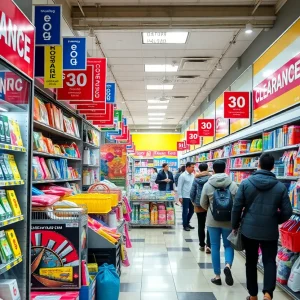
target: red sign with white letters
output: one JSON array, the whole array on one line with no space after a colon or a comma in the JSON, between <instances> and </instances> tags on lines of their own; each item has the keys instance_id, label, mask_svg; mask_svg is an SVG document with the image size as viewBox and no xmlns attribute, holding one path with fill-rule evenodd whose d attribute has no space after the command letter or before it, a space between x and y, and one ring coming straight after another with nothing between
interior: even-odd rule
<instances>
[{"instance_id":1,"label":"red sign with white letters","mask_svg":"<svg viewBox=\"0 0 300 300\"><path fill-rule=\"evenodd\" d=\"M181 142L177 142L177 151L182 151L186 150L186 141L179 141Z\"/></svg>"},{"instance_id":2,"label":"red sign with white letters","mask_svg":"<svg viewBox=\"0 0 300 300\"><path fill-rule=\"evenodd\" d=\"M76 106L77 110L82 114L97 113L104 113L105 111L105 104L86 104L88 105L81 104Z\"/></svg>"},{"instance_id":3,"label":"red sign with white letters","mask_svg":"<svg viewBox=\"0 0 300 300\"><path fill-rule=\"evenodd\" d=\"M33 79L34 73L34 63L35 41L35 28L14 2L10 0L5 1L1 0L0 3L0 18L1 22L0 37L0 57L16 67L23 73L30 78Z\"/></svg>"},{"instance_id":4,"label":"red sign with white letters","mask_svg":"<svg viewBox=\"0 0 300 300\"><path fill-rule=\"evenodd\" d=\"M106 104L106 109L105 113L94 113L86 114L86 118L91 121L93 121L93 124L96 125L104 127L110 126L114 125L114 105L112 104Z\"/></svg>"},{"instance_id":5,"label":"red sign with white letters","mask_svg":"<svg viewBox=\"0 0 300 300\"><path fill-rule=\"evenodd\" d=\"M86 101L93 103L93 67L88 65L86 70L76 71L63 71L63 88L57 89L57 100L62 101L71 101L70 104L77 104L70 100L75 100L79 101L78 104L82 104Z\"/></svg>"},{"instance_id":6,"label":"red sign with white letters","mask_svg":"<svg viewBox=\"0 0 300 300\"><path fill-rule=\"evenodd\" d=\"M215 136L215 119L198 119L198 133L200 137L204 137Z\"/></svg>"},{"instance_id":7,"label":"red sign with white letters","mask_svg":"<svg viewBox=\"0 0 300 300\"><path fill-rule=\"evenodd\" d=\"M224 118L227 119L246 119L250 118L250 92L232 91L225 91L224 94Z\"/></svg>"},{"instance_id":8,"label":"red sign with white letters","mask_svg":"<svg viewBox=\"0 0 300 300\"><path fill-rule=\"evenodd\" d=\"M198 135L198 131L196 130L192 130L194 131L187 131L186 134L186 143L189 145L199 145L200 143L200 136Z\"/></svg>"}]
</instances>

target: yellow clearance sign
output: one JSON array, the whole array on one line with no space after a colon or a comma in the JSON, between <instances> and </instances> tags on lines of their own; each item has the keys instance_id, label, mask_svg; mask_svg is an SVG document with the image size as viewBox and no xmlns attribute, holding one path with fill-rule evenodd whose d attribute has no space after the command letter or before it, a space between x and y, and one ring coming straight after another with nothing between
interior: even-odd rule
<instances>
[{"instance_id":1,"label":"yellow clearance sign","mask_svg":"<svg viewBox=\"0 0 300 300\"><path fill-rule=\"evenodd\" d=\"M300 47L300 18L298 21L293 24L253 65L253 95L252 99L253 107L253 122L257 122L273 115L294 105L300 104L300 55L299 51Z\"/></svg>"},{"instance_id":2,"label":"yellow clearance sign","mask_svg":"<svg viewBox=\"0 0 300 300\"><path fill-rule=\"evenodd\" d=\"M46 88L62 88L63 86L63 63L62 50L62 46L45 46L45 59L44 63L45 65L44 86Z\"/></svg>"}]
</instances>

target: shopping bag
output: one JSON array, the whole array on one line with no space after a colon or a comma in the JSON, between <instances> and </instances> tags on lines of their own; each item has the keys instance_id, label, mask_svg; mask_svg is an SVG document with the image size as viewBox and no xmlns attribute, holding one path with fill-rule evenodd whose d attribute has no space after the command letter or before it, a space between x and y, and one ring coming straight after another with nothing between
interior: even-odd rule
<instances>
[{"instance_id":1,"label":"shopping bag","mask_svg":"<svg viewBox=\"0 0 300 300\"><path fill-rule=\"evenodd\" d=\"M288 282L288 286L294 293L300 292L300 257L299 257L294 264L291 270L291 271Z\"/></svg>"},{"instance_id":2,"label":"shopping bag","mask_svg":"<svg viewBox=\"0 0 300 300\"><path fill-rule=\"evenodd\" d=\"M116 271L114 265L109 265L106 263L99 267L99 271L96 281L97 279L97 286L96 290L97 292L97 296L96 300L118 300L119 296L120 286L120 280L119 276Z\"/></svg>"},{"instance_id":3,"label":"shopping bag","mask_svg":"<svg viewBox=\"0 0 300 300\"><path fill-rule=\"evenodd\" d=\"M232 248L238 251L242 251L244 250L244 246L242 241L242 237L240 229L238 229L237 233L235 233L232 231L227 238L230 241Z\"/></svg>"}]
</instances>

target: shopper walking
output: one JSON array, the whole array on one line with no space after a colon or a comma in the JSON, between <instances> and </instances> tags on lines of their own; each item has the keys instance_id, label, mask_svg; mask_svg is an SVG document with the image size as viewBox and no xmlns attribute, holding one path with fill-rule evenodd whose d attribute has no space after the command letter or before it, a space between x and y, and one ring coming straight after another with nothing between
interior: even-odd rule
<instances>
[{"instance_id":1,"label":"shopper walking","mask_svg":"<svg viewBox=\"0 0 300 300\"><path fill-rule=\"evenodd\" d=\"M158 187L160 191L169 191L173 190L173 186L174 182L173 174L169 171L169 167L167 163L163 163L162 166L162 170L159 172L155 181L156 184L158 184Z\"/></svg>"},{"instance_id":2,"label":"shopper walking","mask_svg":"<svg viewBox=\"0 0 300 300\"><path fill-rule=\"evenodd\" d=\"M222 283L221 279L220 246L220 241L222 236L225 251L225 267L224 271L226 284L232 286L234 282L231 272L231 267L233 263L234 255L234 251L230 243L227 238L231 232L231 215L232 203L237 190L237 186L235 182L233 182L225 172L226 166L225 162L221 160L218 160L213 163L213 174L204 185L202 192L200 203L201 207L207 210L207 216L206 223L210 237L212 256L212 260L215 276L211 281L213 283L220 286Z\"/></svg>"},{"instance_id":3,"label":"shopper walking","mask_svg":"<svg viewBox=\"0 0 300 300\"><path fill-rule=\"evenodd\" d=\"M183 229L186 231L190 231L190 229L196 228L190 225L190 221L194 213L194 207L190 199L190 194L194 179L194 175L193 175L195 163L191 162L187 162L186 164L186 168L185 172L181 174L178 181L178 185L177 189L179 201L182 203L182 211Z\"/></svg>"},{"instance_id":4,"label":"shopper walking","mask_svg":"<svg viewBox=\"0 0 300 300\"><path fill-rule=\"evenodd\" d=\"M287 190L284 184L278 181L275 176L271 171L274 167L274 157L266 153L260 157L259 162L258 171L254 172L250 177L242 182L238 190L233 207L232 214L232 229L236 232L241 225L242 239L246 253L246 268L247 288L249 292L248 300L257 300L258 289L257 278L257 271L258 251L260 246L262 253L262 260L264 268L264 285L263 289L264 299L268 300L273 298L273 294L276 284L276 258L278 246L278 240L279 236L278 225L288 220L292 214L292 209ZM243 211L243 216L241 217Z\"/></svg>"},{"instance_id":5,"label":"shopper walking","mask_svg":"<svg viewBox=\"0 0 300 300\"><path fill-rule=\"evenodd\" d=\"M191 191L190 198L194 206L194 210L197 216L198 222L198 235L199 239L200 251L204 251L205 250L207 254L211 254L209 231L206 236L205 231L205 225L206 221L207 211L201 207L200 203L201 195L203 188L204 184L207 182L211 175L208 171L208 165L205 163L201 163L199 166L200 173L197 173L196 177L194 180ZM205 241L205 235L206 237L206 244ZM206 250L204 249L206 245Z\"/></svg>"},{"instance_id":6,"label":"shopper walking","mask_svg":"<svg viewBox=\"0 0 300 300\"><path fill-rule=\"evenodd\" d=\"M179 169L177 174L176 174L174 179L175 189L177 191L178 181L179 178L181 174L185 172L185 166L181 166ZM181 206L181 202L180 204L178 197L178 193L177 192L176 198L175 204L178 206Z\"/></svg>"},{"instance_id":7,"label":"shopper walking","mask_svg":"<svg viewBox=\"0 0 300 300\"><path fill-rule=\"evenodd\" d=\"M157 178L158 173L157 168L152 168L152 173L150 179L150 183L151 189L157 189L157 184L155 182Z\"/></svg>"}]
</instances>

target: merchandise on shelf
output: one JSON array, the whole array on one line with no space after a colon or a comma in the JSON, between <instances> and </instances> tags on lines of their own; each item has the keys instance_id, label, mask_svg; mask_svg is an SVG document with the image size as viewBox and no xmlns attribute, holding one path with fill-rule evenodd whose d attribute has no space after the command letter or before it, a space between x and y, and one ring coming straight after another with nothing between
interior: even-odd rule
<instances>
[{"instance_id":1,"label":"merchandise on shelf","mask_svg":"<svg viewBox=\"0 0 300 300\"><path fill-rule=\"evenodd\" d=\"M20 300L21 298L18 286L16 279L1 279L0 282L0 297L1 299L10 300Z\"/></svg>"},{"instance_id":2,"label":"merchandise on shelf","mask_svg":"<svg viewBox=\"0 0 300 300\"><path fill-rule=\"evenodd\" d=\"M233 168L257 168L258 164L258 157L238 157L230 160L230 167Z\"/></svg>"},{"instance_id":3,"label":"merchandise on shelf","mask_svg":"<svg viewBox=\"0 0 300 300\"><path fill-rule=\"evenodd\" d=\"M251 177L252 172L248 171L231 171L230 174L230 178L237 183L241 183L244 179L247 179L250 175Z\"/></svg>"},{"instance_id":4,"label":"merchandise on shelf","mask_svg":"<svg viewBox=\"0 0 300 300\"><path fill-rule=\"evenodd\" d=\"M289 186L288 188L288 192L292 206L295 209L300 210L300 179L296 182L297 181L292 181Z\"/></svg>"},{"instance_id":5,"label":"merchandise on shelf","mask_svg":"<svg viewBox=\"0 0 300 300\"><path fill-rule=\"evenodd\" d=\"M138 183L139 182L150 182L150 180L152 172L151 168L147 167L135 167L134 180L134 181Z\"/></svg>"},{"instance_id":6,"label":"merchandise on shelf","mask_svg":"<svg viewBox=\"0 0 300 300\"><path fill-rule=\"evenodd\" d=\"M130 200L133 201L140 200L159 201L174 201L175 199L175 194L173 191L167 192L152 190L138 190L132 189L130 192Z\"/></svg>"},{"instance_id":7,"label":"merchandise on shelf","mask_svg":"<svg viewBox=\"0 0 300 300\"><path fill-rule=\"evenodd\" d=\"M262 151L262 139L256 139L252 140L240 140L232 144L230 155L231 156L256 152Z\"/></svg>"},{"instance_id":8,"label":"merchandise on shelf","mask_svg":"<svg viewBox=\"0 0 300 300\"><path fill-rule=\"evenodd\" d=\"M14 155L1 153L3 154L0 154L0 164L1 168L0 173L0 179L3 180L21 180L21 177L15 161Z\"/></svg>"},{"instance_id":9,"label":"merchandise on shelf","mask_svg":"<svg viewBox=\"0 0 300 300\"><path fill-rule=\"evenodd\" d=\"M275 166L274 171L275 175L280 176L299 176L299 169L300 153L300 149L297 151L285 151L282 156L279 160L275 162Z\"/></svg>"},{"instance_id":10,"label":"merchandise on shelf","mask_svg":"<svg viewBox=\"0 0 300 300\"><path fill-rule=\"evenodd\" d=\"M91 149L87 147L84 150L83 159L83 163L84 165L88 165L99 166L99 157L96 153L100 151L97 149Z\"/></svg>"},{"instance_id":11,"label":"merchandise on shelf","mask_svg":"<svg viewBox=\"0 0 300 300\"><path fill-rule=\"evenodd\" d=\"M79 300L79 292L76 291L68 292L63 291L59 292L47 291L49 292L41 291L31 291L31 300L46 299L65 300Z\"/></svg>"},{"instance_id":12,"label":"merchandise on shelf","mask_svg":"<svg viewBox=\"0 0 300 300\"><path fill-rule=\"evenodd\" d=\"M23 143L18 122L6 116L1 114L0 117L0 142L6 144L22 147L23 147Z\"/></svg>"},{"instance_id":13,"label":"merchandise on shelf","mask_svg":"<svg viewBox=\"0 0 300 300\"><path fill-rule=\"evenodd\" d=\"M16 259L22 256L22 252L19 245L14 229L9 229L4 231L4 230L0 231L0 265L1 263L5 264L8 263L14 259Z\"/></svg>"},{"instance_id":14,"label":"merchandise on shelf","mask_svg":"<svg viewBox=\"0 0 300 300\"><path fill-rule=\"evenodd\" d=\"M84 141L89 143L95 146L99 146L100 147L99 133L98 133L93 129L89 128L91 129L84 130L83 139Z\"/></svg>"}]
</instances>

